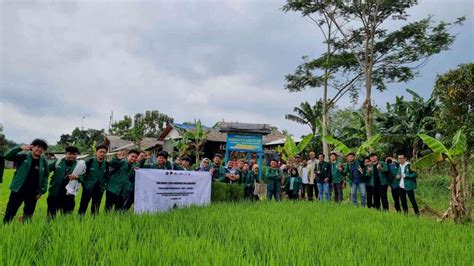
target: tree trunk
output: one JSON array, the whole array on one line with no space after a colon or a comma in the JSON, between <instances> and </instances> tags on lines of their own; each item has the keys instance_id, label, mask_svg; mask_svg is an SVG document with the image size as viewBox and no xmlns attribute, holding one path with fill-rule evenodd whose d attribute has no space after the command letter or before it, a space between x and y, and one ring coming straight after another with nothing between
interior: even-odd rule
<instances>
[{"instance_id":1,"label":"tree trunk","mask_svg":"<svg viewBox=\"0 0 474 266\"><path fill-rule=\"evenodd\" d=\"M364 105L365 111L365 123L366 133L367 139L371 138L373 134L372 129L372 115L371 94L371 89L372 87L370 74L368 69L367 68L364 72L365 77L366 97L366 98L363 105Z\"/></svg>"},{"instance_id":2,"label":"tree trunk","mask_svg":"<svg viewBox=\"0 0 474 266\"><path fill-rule=\"evenodd\" d=\"M463 191L463 196L465 204L464 208L465 208L466 221L471 222L472 220L471 214L472 208L472 202L471 183L469 179L470 175L469 174L469 165L471 152L467 151L463 157L461 178L463 185L462 187Z\"/></svg>"},{"instance_id":3,"label":"tree trunk","mask_svg":"<svg viewBox=\"0 0 474 266\"><path fill-rule=\"evenodd\" d=\"M463 177L464 173L460 175L455 164L451 163L450 171L451 183L450 187L451 193L450 207L445 213L442 218L443 219L447 218L451 214L455 223L458 224L465 221L468 221L470 217L468 216L470 211L468 210L469 204L467 200L470 196L466 196L466 192L471 192L466 190L470 186L466 184L466 177ZM463 165L467 162L463 161Z\"/></svg>"},{"instance_id":4,"label":"tree trunk","mask_svg":"<svg viewBox=\"0 0 474 266\"><path fill-rule=\"evenodd\" d=\"M322 129L322 137L323 151L325 158L329 159L329 148L328 144L324 139L328 134L329 117L328 110L329 110L328 103L328 89L329 71L325 68L324 75L325 73L324 82L323 105ZM331 43L332 39L331 34L331 24L328 23L328 28L327 49L326 62L328 65L330 60L331 54Z\"/></svg>"}]
</instances>

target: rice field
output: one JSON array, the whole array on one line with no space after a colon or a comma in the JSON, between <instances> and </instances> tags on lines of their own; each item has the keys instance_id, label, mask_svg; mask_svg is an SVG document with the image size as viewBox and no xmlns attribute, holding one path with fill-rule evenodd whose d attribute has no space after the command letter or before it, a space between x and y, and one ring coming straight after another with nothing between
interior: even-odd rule
<instances>
[{"instance_id":1,"label":"rice field","mask_svg":"<svg viewBox=\"0 0 474 266\"><path fill-rule=\"evenodd\" d=\"M50 223L45 220L42 205L32 223L23 225L15 222L7 226L0 225L0 265L7 265L183 265L384 265L472 265L474 258L474 225L457 226L450 223L439 223L430 218L399 215L395 213L384 213L343 204L339 206L333 204L302 202L285 202L279 203L262 201L257 203L221 203L202 208L193 207L160 214L138 216L131 213L119 214L101 214L96 217L87 216L81 219L76 215L58 218ZM1 188L2 212L4 211L6 183Z\"/></svg>"}]
</instances>

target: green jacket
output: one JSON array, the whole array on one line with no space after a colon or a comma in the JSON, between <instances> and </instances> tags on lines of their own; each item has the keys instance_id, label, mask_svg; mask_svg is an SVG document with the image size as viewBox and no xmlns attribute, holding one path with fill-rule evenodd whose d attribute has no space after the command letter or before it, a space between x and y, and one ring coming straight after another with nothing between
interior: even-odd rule
<instances>
[{"instance_id":1,"label":"green jacket","mask_svg":"<svg viewBox=\"0 0 474 266\"><path fill-rule=\"evenodd\" d=\"M302 178L300 177L295 177L295 180L293 186L293 194L295 195L299 194L298 193L302 188ZM291 176L287 176L285 179L285 191L288 195L290 193L291 179L292 178Z\"/></svg>"},{"instance_id":2,"label":"green jacket","mask_svg":"<svg viewBox=\"0 0 474 266\"><path fill-rule=\"evenodd\" d=\"M85 174L80 176L80 180L85 190L92 191L94 187L98 182L103 193L106 188L109 170L108 163L105 159L100 167L97 158L90 158L86 163L86 170Z\"/></svg>"},{"instance_id":3,"label":"green jacket","mask_svg":"<svg viewBox=\"0 0 474 266\"><path fill-rule=\"evenodd\" d=\"M280 169L276 168L268 168L265 175L267 186L267 190L272 191L277 191L277 192L281 191L281 182L282 172Z\"/></svg>"},{"instance_id":4,"label":"green jacket","mask_svg":"<svg viewBox=\"0 0 474 266\"><path fill-rule=\"evenodd\" d=\"M378 164L381 165L381 168L378 172L381 184L382 185L388 185L388 181L386 171L387 173L387 166L385 162L381 161L379 161ZM367 185L368 186L372 187L375 186L374 181L374 173L375 165L372 164L370 173L368 175L369 177Z\"/></svg>"},{"instance_id":5,"label":"green jacket","mask_svg":"<svg viewBox=\"0 0 474 266\"><path fill-rule=\"evenodd\" d=\"M324 183L324 179L329 178L329 183L331 183L331 168L329 163L325 161L321 162L323 163L320 162L317 164L315 166L314 172L316 176L315 178L315 182L318 183ZM317 171L318 167L321 172L321 174L317 175Z\"/></svg>"},{"instance_id":6,"label":"green jacket","mask_svg":"<svg viewBox=\"0 0 474 266\"><path fill-rule=\"evenodd\" d=\"M240 176L239 183L244 184L247 186L254 186L254 184L256 180L255 176L251 170L246 171L248 172L241 171L243 172L240 172ZM257 177L258 179L258 176Z\"/></svg>"},{"instance_id":7,"label":"green jacket","mask_svg":"<svg viewBox=\"0 0 474 266\"><path fill-rule=\"evenodd\" d=\"M50 182L48 196L56 197L58 195L60 187L65 177L66 173L66 165L65 163L66 161L63 157L59 163L56 167L57 161L58 160L54 160L50 162L49 163L49 171L54 173L51 176L51 180ZM77 163L76 159L72 165L72 169L74 169Z\"/></svg>"},{"instance_id":8,"label":"green jacket","mask_svg":"<svg viewBox=\"0 0 474 266\"><path fill-rule=\"evenodd\" d=\"M360 173L359 171L359 176L361 183L366 183L367 181L367 175L364 170L365 167L362 167L360 161L358 160L353 161L355 162L350 163L346 163L344 166L343 175L348 179L350 187L351 185L352 187L353 179L353 173L351 170L354 165L358 169L360 166L363 170L362 171L364 172Z\"/></svg>"},{"instance_id":9,"label":"green jacket","mask_svg":"<svg viewBox=\"0 0 474 266\"><path fill-rule=\"evenodd\" d=\"M404 184L405 190L413 190L417 188L416 177L417 179L417 173L411 169L411 167L410 163L407 163L404 170L405 176L404 180ZM401 166L397 168L397 172L396 175L400 175L401 177ZM397 180L398 184L400 183L400 179L393 178L396 180Z\"/></svg>"},{"instance_id":10,"label":"green jacket","mask_svg":"<svg viewBox=\"0 0 474 266\"><path fill-rule=\"evenodd\" d=\"M164 166L160 166L156 163L149 164L145 164L145 160L142 160L138 165L139 168L159 169L166 170L173 170L177 171L184 170L181 166L174 164L172 164L168 161L167 160Z\"/></svg>"},{"instance_id":11,"label":"green jacket","mask_svg":"<svg viewBox=\"0 0 474 266\"><path fill-rule=\"evenodd\" d=\"M331 179L333 184L340 183L344 181L344 176L343 172L344 170L344 166L342 171L339 171L338 166L340 163L339 159L338 161L337 159L335 163L329 162L331 169Z\"/></svg>"},{"instance_id":12,"label":"green jacket","mask_svg":"<svg viewBox=\"0 0 474 266\"><path fill-rule=\"evenodd\" d=\"M108 191L116 195L126 197L129 193L131 185L129 178L129 176L133 170L134 173L134 164L130 165L127 160L120 160L115 157L109 164L110 168L111 168L109 181L107 185L107 191Z\"/></svg>"},{"instance_id":13,"label":"green jacket","mask_svg":"<svg viewBox=\"0 0 474 266\"><path fill-rule=\"evenodd\" d=\"M390 163L392 164L387 164L387 169L390 169L388 170L387 171L387 178L388 182L392 189L393 188L398 188L399 186L399 180L396 179L396 176L398 169L397 165L394 163ZM390 173L390 177L389 175Z\"/></svg>"},{"instance_id":14,"label":"green jacket","mask_svg":"<svg viewBox=\"0 0 474 266\"><path fill-rule=\"evenodd\" d=\"M9 151L5 155L5 160L12 161L16 163L17 168L15 172L10 186L10 190L14 192L18 192L24 183L29 171L32 161L32 157L31 152L23 152L19 145ZM39 187L38 196L46 193L48 185L48 181L49 171L48 164L45 158L41 155L39 165Z\"/></svg>"},{"instance_id":15,"label":"green jacket","mask_svg":"<svg viewBox=\"0 0 474 266\"><path fill-rule=\"evenodd\" d=\"M224 180L225 178L226 171L224 167L222 166L215 166L214 162L210 163L210 169L216 168L214 169L216 169L213 174L212 177L213 180L218 181Z\"/></svg>"}]
</instances>

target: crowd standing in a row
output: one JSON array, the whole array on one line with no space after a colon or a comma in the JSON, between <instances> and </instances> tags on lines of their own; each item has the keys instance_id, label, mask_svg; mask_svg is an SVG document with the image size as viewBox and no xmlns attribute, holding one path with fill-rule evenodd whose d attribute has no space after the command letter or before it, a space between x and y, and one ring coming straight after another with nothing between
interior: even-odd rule
<instances>
[{"instance_id":1,"label":"crowd standing in a row","mask_svg":"<svg viewBox=\"0 0 474 266\"><path fill-rule=\"evenodd\" d=\"M197 169L192 168L190 158L186 156L173 162L168 161L168 153L164 151L158 152L155 163L145 152L134 150L118 152L111 161L107 161L107 148L104 144L96 147L95 156L87 160L84 173L77 176L72 174L77 164L77 158L80 153L77 147L71 146L65 149L65 157L59 160L47 161L43 155L48 146L46 142L36 138L30 145L22 145L12 149L5 155L5 159L15 163L16 169L10 187L11 191L4 216L4 223L10 223L23 203L23 220L30 220L35 210L37 201L48 192L47 203L47 214L49 219L54 218L59 211L63 215L72 213L75 208L75 194L69 192L66 188L70 180L78 180L82 185L82 191L78 213L83 216L91 203L91 214L98 214L103 195L106 194L105 211L125 211L130 209L134 202L135 169L141 168L162 169L180 171L209 171L214 182L235 183L244 184L245 198L252 200L256 199L256 185L261 186L265 183L267 199L280 201L283 195L292 200L301 199L342 202L344 189L349 183L351 202L357 206L357 194L360 194L360 205L388 211L389 207L387 195L389 186L393 199L395 209L400 212L408 213L407 196L412 204L415 214L420 215L415 198L416 180L417 175L404 155L398 155L397 159L389 157L383 162L374 152L365 158L357 158L352 152L346 156L345 161L335 152L331 153L329 161L325 160L324 155L311 152L306 160L299 156L285 165L279 165L275 159L271 159L261 178L259 165L252 161L239 160L235 163L230 160L225 168L221 163L222 155L216 154L212 160L204 158Z\"/></svg>"}]
</instances>

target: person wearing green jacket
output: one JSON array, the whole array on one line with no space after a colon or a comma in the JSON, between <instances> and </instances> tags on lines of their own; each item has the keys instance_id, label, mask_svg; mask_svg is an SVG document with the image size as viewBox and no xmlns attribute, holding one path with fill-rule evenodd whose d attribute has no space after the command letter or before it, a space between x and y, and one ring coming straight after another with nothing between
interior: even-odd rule
<instances>
[{"instance_id":1,"label":"person wearing green jacket","mask_svg":"<svg viewBox=\"0 0 474 266\"><path fill-rule=\"evenodd\" d=\"M386 163L383 161L379 161L376 153L370 153L369 157L371 164L368 171L369 180L367 184L368 204L368 208L375 208L380 210L382 205L383 211L388 211L389 208L387 194L388 184L387 173L388 169Z\"/></svg>"},{"instance_id":2,"label":"person wearing green jacket","mask_svg":"<svg viewBox=\"0 0 474 266\"><path fill-rule=\"evenodd\" d=\"M158 169L165 170L172 170L179 171L184 169L176 163L172 163L168 161L168 153L165 151L161 151L157 153L157 158L156 163L146 165L145 162L147 160L141 160L139 163L139 167L142 168Z\"/></svg>"},{"instance_id":3,"label":"person wearing green jacket","mask_svg":"<svg viewBox=\"0 0 474 266\"><path fill-rule=\"evenodd\" d=\"M47 210L48 218L54 218L58 211L64 214L69 214L73 212L75 205L75 196L67 194L66 186L67 186L70 180L79 179L79 177L71 175L77 163L77 158L79 151L77 147L72 146L68 146L65 150L66 153L64 158L60 160L54 160L49 163L49 171L52 172L48 193L47 204L48 205Z\"/></svg>"},{"instance_id":4,"label":"person wearing green jacket","mask_svg":"<svg viewBox=\"0 0 474 266\"><path fill-rule=\"evenodd\" d=\"M134 167L139 154L138 150L130 150L126 159L125 151L118 152L116 156L112 160L109 164L110 168L110 177L107 185L106 194L106 202L105 208L107 212L114 209L120 211L125 211L125 201L131 196L129 195L131 186L130 175L135 171Z\"/></svg>"},{"instance_id":5,"label":"person wearing green jacket","mask_svg":"<svg viewBox=\"0 0 474 266\"><path fill-rule=\"evenodd\" d=\"M406 160L406 156L402 154L398 156L398 158L400 165L397 169L396 179L399 183L399 194L402 207L404 213L408 215L408 208L407 203L406 196L408 196L413 208L416 215L419 216L419 209L415 197L414 191L417 186L416 180L417 174L411 167L410 163Z\"/></svg>"},{"instance_id":6,"label":"person wearing green jacket","mask_svg":"<svg viewBox=\"0 0 474 266\"><path fill-rule=\"evenodd\" d=\"M80 202L79 213L80 215L84 215L86 212L89 204L92 199L91 214L95 215L98 214L102 198L107 185L107 182L109 170L109 166L106 160L107 146L103 145L96 146L96 152L95 157L90 159L86 161L86 173L79 178L83 188Z\"/></svg>"},{"instance_id":7,"label":"person wearing green jacket","mask_svg":"<svg viewBox=\"0 0 474 266\"><path fill-rule=\"evenodd\" d=\"M266 176L267 188L267 198L271 201L274 196L276 202L281 201L281 186L283 178L283 174L281 170L277 167L277 162L274 158L270 162L270 166L266 171L265 178Z\"/></svg>"},{"instance_id":8,"label":"person wearing green jacket","mask_svg":"<svg viewBox=\"0 0 474 266\"><path fill-rule=\"evenodd\" d=\"M182 170L187 171L192 171L191 158L188 156L183 156L185 157L181 158L182 165L181 166Z\"/></svg>"},{"instance_id":9,"label":"person wearing green jacket","mask_svg":"<svg viewBox=\"0 0 474 266\"><path fill-rule=\"evenodd\" d=\"M285 190L286 194L290 200L297 200L299 196L299 192L302 188L302 184L303 180L302 179L299 175L298 169L294 167L290 168L288 176L285 179Z\"/></svg>"},{"instance_id":10,"label":"person wearing green jacket","mask_svg":"<svg viewBox=\"0 0 474 266\"><path fill-rule=\"evenodd\" d=\"M24 204L23 215L23 220L29 221L33 215L35 210L37 201L47 190L49 171L48 164L46 160L43 156L44 151L47 150L48 146L44 140L36 139L29 145L24 145L18 146L12 149L5 154L5 159L14 162L16 166L16 170L13 177L10 187L10 194L3 221L6 224L12 221L21 205Z\"/></svg>"},{"instance_id":11,"label":"person wearing green jacket","mask_svg":"<svg viewBox=\"0 0 474 266\"><path fill-rule=\"evenodd\" d=\"M330 155L330 161L331 175L332 185L334 193L334 199L336 203L341 203L343 200L343 193L344 185L345 181L343 173L343 164L338 160L338 156L337 153L333 152Z\"/></svg>"},{"instance_id":12,"label":"person wearing green jacket","mask_svg":"<svg viewBox=\"0 0 474 266\"><path fill-rule=\"evenodd\" d=\"M225 179L226 171L224 167L222 166L221 165L221 160L222 156L219 154L215 154L213 158L213 162L212 162L209 167L211 169L209 170L212 177L212 181L218 181L223 180Z\"/></svg>"},{"instance_id":13,"label":"person wearing green jacket","mask_svg":"<svg viewBox=\"0 0 474 266\"><path fill-rule=\"evenodd\" d=\"M256 177L253 172L253 171L250 170L249 163L244 161L242 170L238 172L240 177L239 179L239 183L243 184L245 186L244 189L244 197L249 200L253 200L254 199L254 195L256 178L258 178L258 174Z\"/></svg>"}]
</instances>

